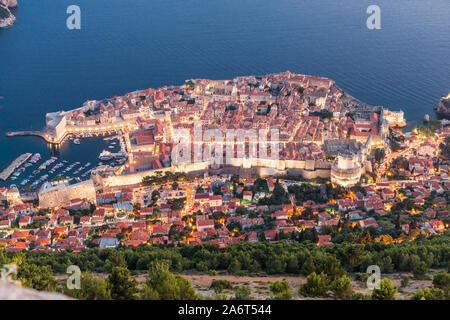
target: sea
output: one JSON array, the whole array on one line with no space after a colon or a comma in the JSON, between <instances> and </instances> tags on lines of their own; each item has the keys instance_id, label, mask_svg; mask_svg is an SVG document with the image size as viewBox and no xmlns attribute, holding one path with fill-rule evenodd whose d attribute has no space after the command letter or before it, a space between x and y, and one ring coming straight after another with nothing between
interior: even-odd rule
<instances>
[{"instance_id":1,"label":"sea","mask_svg":"<svg viewBox=\"0 0 450 320\"><path fill-rule=\"evenodd\" d=\"M38 137L5 138L7 131L40 129L45 125L45 113L79 107L87 100L107 98L136 90L167 85L179 85L192 78L229 79L243 75L258 75L286 71L332 78L341 87L356 98L373 105L380 105L396 110L403 109L410 124L420 123L426 113L434 117L433 107L450 91L450 0L445 0L161 0L18 0L20 6L12 11L18 21L10 28L0 30L0 169L23 152L41 153L43 161L55 155L72 163L76 161L98 163L97 156L106 146L102 139L82 139L80 146L69 142L57 148L51 148ZM66 22L70 15L66 11L71 4L80 7L81 29L69 30ZM371 14L366 12L370 5L377 5L380 10L381 29L368 29L366 22Z\"/></svg>"}]
</instances>

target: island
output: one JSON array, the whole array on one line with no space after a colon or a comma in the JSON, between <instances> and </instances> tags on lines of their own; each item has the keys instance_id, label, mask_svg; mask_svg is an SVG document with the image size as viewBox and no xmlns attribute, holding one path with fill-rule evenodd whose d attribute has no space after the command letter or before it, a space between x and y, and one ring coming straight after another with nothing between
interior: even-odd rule
<instances>
[{"instance_id":1,"label":"island","mask_svg":"<svg viewBox=\"0 0 450 320\"><path fill-rule=\"evenodd\" d=\"M15 16L11 13L10 8L15 8L19 5L18 4L16 0L0 0L0 28L6 28L12 26L16 20Z\"/></svg>"}]
</instances>

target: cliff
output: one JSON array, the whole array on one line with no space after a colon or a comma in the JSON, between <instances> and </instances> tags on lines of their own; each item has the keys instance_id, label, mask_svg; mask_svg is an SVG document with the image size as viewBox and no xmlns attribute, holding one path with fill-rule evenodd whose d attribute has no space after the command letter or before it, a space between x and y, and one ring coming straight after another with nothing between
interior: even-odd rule
<instances>
[{"instance_id":1,"label":"cliff","mask_svg":"<svg viewBox=\"0 0 450 320\"><path fill-rule=\"evenodd\" d=\"M444 117L449 118L450 118L450 93L445 97L441 98L441 99L438 106L436 110L436 113Z\"/></svg>"},{"instance_id":2,"label":"cliff","mask_svg":"<svg viewBox=\"0 0 450 320\"><path fill-rule=\"evenodd\" d=\"M10 8L14 8L18 5L16 0L0 0L0 28L4 28L12 26L16 19L9 9Z\"/></svg>"}]
</instances>

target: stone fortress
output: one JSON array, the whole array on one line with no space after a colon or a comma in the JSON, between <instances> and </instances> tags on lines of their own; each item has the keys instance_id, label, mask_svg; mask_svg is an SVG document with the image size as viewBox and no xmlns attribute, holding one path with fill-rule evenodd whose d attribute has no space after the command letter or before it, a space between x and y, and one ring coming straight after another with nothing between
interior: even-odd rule
<instances>
[{"instance_id":1,"label":"stone fortress","mask_svg":"<svg viewBox=\"0 0 450 320\"><path fill-rule=\"evenodd\" d=\"M73 194L80 198L82 189L86 188L82 196L90 199L95 198L95 190L101 190L139 184L143 177L166 171L179 172L200 176L207 172L211 174L234 173L244 176L258 175L263 177L282 175L297 175L306 179L325 178L335 184L347 187L355 185L365 173L372 171L370 154L372 149L386 147L385 143L390 127L402 127L406 125L403 112L367 105L348 95L330 79L296 74L287 72L260 77L248 76L226 81L200 79L187 81L184 86L136 91L123 96L99 101L87 101L82 107L71 111L50 113L46 117L46 132L54 143L59 143L69 134L88 132L116 131L120 133L126 143L129 161L120 167L99 166L92 172L90 182L73 185L44 186L39 193L40 201L47 206L53 204L51 198L57 198L58 203L67 202ZM217 147L217 140L212 141L202 135L199 141L195 136L195 124L201 124L202 128L224 131L231 129L268 131L279 130L275 143L266 138L263 142L270 146L276 143L279 148L273 149L280 156L270 157L265 154L254 155L245 139L232 142L233 147L245 150L244 155L233 154L218 161L216 155L210 155L194 161L192 155L181 161L173 157L173 150L180 136L175 131L181 128L199 145L203 156L205 149Z\"/></svg>"}]
</instances>

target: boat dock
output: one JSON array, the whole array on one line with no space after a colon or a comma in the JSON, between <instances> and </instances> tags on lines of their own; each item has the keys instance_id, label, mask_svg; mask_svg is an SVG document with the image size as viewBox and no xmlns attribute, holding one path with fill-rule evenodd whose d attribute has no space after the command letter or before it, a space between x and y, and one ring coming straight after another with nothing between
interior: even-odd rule
<instances>
[{"instance_id":1,"label":"boat dock","mask_svg":"<svg viewBox=\"0 0 450 320\"><path fill-rule=\"evenodd\" d=\"M4 181L7 180L12 173L32 156L32 154L30 153L26 153L21 155L17 158L5 169L0 173L0 179Z\"/></svg>"}]
</instances>

